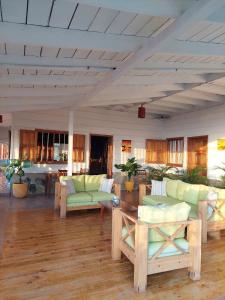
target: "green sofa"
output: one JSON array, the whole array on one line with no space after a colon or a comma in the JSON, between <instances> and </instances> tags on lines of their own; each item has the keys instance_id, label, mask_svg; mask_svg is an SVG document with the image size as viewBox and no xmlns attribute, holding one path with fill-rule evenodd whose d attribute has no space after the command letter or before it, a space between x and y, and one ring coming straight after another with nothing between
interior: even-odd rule
<instances>
[{"instance_id":1,"label":"green sofa","mask_svg":"<svg viewBox=\"0 0 225 300\"><path fill-rule=\"evenodd\" d=\"M113 187L114 191L110 193L104 192L99 191L101 180L107 176L108 175L104 174L99 175L87 175L65 176L61 176L60 181L56 183L55 190L55 209L60 208L60 217L66 217L66 211L86 209L100 208L99 201L111 201L114 195L120 197L120 185L114 183ZM73 180L76 193L72 194L68 194L67 187L64 185L62 185L63 181L69 180Z\"/></svg>"},{"instance_id":2,"label":"green sofa","mask_svg":"<svg viewBox=\"0 0 225 300\"><path fill-rule=\"evenodd\" d=\"M166 196L160 196L146 195L146 188L142 184L139 188L139 201L140 205L150 205L154 206L160 203L171 205L176 204L182 202L186 202L191 208L190 214L190 218L198 219L197 218L202 219L202 226L203 242L207 242L207 231L221 230L225 228L225 189L221 189L213 187L203 185L195 184L197 185L185 183L179 180L172 180L164 177L164 181L166 181ZM212 190L217 193L218 199L216 202L207 200L207 194Z\"/></svg>"}]
</instances>

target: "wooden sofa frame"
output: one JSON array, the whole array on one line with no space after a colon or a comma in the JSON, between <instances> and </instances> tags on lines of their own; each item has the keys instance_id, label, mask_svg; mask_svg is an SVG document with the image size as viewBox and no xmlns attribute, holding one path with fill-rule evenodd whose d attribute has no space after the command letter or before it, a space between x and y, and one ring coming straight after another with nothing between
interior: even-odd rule
<instances>
[{"instance_id":1,"label":"wooden sofa frame","mask_svg":"<svg viewBox=\"0 0 225 300\"><path fill-rule=\"evenodd\" d=\"M65 218L66 216L67 211L82 210L88 209L92 209L101 208L100 204L86 205L81 206L67 207L67 196L68 198L67 188L66 186L61 184L60 182L56 182L55 185L55 197L54 208L60 210L60 218ZM121 196L121 188L120 184L116 183L114 183L113 186L114 192L116 196L120 198Z\"/></svg>"},{"instance_id":2,"label":"wooden sofa frame","mask_svg":"<svg viewBox=\"0 0 225 300\"><path fill-rule=\"evenodd\" d=\"M134 266L134 287L137 292L144 292L147 286L147 275L183 268L188 268L190 278L193 280L200 280L201 264L201 220L190 220L182 222L174 222L154 224L148 224L140 221L130 213L124 211L120 208L113 208L112 231L112 260L121 260L121 252L127 257ZM148 229L154 230L165 239L164 243L156 253L150 258L148 258ZM189 242L189 252L184 252L174 241L178 234L187 227L187 239ZM169 244L173 244L182 254L165 257L158 257ZM178 225L179 227L173 235L168 236L159 228L163 226L170 226L172 225ZM133 240L134 248L131 248L125 241L128 236ZM125 224L128 234L122 238L122 229Z\"/></svg>"},{"instance_id":3,"label":"wooden sofa frame","mask_svg":"<svg viewBox=\"0 0 225 300\"><path fill-rule=\"evenodd\" d=\"M198 209L199 217L202 221L202 241L203 243L207 243L207 233L209 232L213 232L218 231L220 234L220 230L225 230L225 214L222 213L221 209L225 204L225 199L223 200L219 199L220 204L216 206L216 201L209 200L205 200L199 201L198 205ZM220 216L221 220L215 221L209 221L216 215ZM209 206L212 210L212 214L209 219L208 217L208 208Z\"/></svg>"},{"instance_id":4,"label":"wooden sofa frame","mask_svg":"<svg viewBox=\"0 0 225 300\"><path fill-rule=\"evenodd\" d=\"M202 221L202 241L203 243L207 243L207 233L216 231L225 230L225 215L222 214L221 209L225 204L225 200L218 200L222 203L218 206L214 206L216 201L205 200L202 200L198 202L198 216ZM150 186L145 184L140 184L139 187L139 205L143 205L143 197L147 194L147 190L148 190ZM222 219L219 221L210 221L210 219L212 219L215 214L219 215ZM211 207L213 212L211 216L208 220L208 207Z\"/></svg>"}]
</instances>

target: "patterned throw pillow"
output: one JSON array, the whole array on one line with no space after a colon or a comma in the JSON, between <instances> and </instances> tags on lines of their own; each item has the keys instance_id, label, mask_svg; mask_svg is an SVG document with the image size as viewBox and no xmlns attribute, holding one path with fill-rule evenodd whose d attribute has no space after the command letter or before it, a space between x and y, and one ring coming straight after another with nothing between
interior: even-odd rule
<instances>
[{"instance_id":1,"label":"patterned throw pillow","mask_svg":"<svg viewBox=\"0 0 225 300\"><path fill-rule=\"evenodd\" d=\"M104 192L111 193L112 188L114 180L115 179L109 179L103 178L101 181L99 189L99 191Z\"/></svg>"},{"instance_id":2,"label":"patterned throw pillow","mask_svg":"<svg viewBox=\"0 0 225 300\"><path fill-rule=\"evenodd\" d=\"M66 179L68 180L63 180L62 179L61 184L67 187L67 192L70 196L70 194L75 194L76 192L74 184L74 181L71 179Z\"/></svg>"},{"instance_id":3,"label":"patterned throw pillow","mask_svg":"<svg viewBox=\"0 0 225 300\"><path fill-rule=\"evenodd\" d=\"M161 181L151 180L152 184L151 195L154 196L152 195L159 196L167 196L166 191L166 183L165 181Z\"/></svg>"}]
</instances>

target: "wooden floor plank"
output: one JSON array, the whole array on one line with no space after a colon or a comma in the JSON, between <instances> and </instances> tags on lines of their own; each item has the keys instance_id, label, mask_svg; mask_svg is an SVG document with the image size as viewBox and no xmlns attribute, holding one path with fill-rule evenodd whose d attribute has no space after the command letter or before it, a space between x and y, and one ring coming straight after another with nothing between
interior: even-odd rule
<instances>
[{"instance_id":1,"label":"wooden floor plank","mask_svg":"<svg viewBox=\"0 0 225 300\"><path fill-rule=\"evenodd\" d=\"M60 220L57 213L50 209L40 209L8 212L7 223L5 230L0 272L0 299L6 300L47 299L111 300L119 299L128 300L135 300L150 299L159 300L163 299L172 300L180 299L187 300L214 300L225 295L225 233L218 239L210 239L207 245L203 245L202 270L202 279L198 282L194 282L189 279L185 269L148 276L148 288L144 294L136 294L133 288L133 267L124 256L120 262L111 261L111 215L106 216L104 224L100 223L99 210L80 213L76 212L72 213L64 220Z\"/></svg>"}]
</instances>

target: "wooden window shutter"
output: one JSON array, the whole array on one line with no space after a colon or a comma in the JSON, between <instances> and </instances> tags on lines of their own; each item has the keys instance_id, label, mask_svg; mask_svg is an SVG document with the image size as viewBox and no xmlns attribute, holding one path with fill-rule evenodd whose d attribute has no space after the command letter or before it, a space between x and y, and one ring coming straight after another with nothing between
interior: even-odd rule
<instances>
[{"instance_id":1,"label":"wooden window shutter","mask_svg":"<svg viewBox=\"0 0 225 300\"><path fill-rule=\"evenodd\" d=\"M33 130L20 130L20 154L19 156L21 160L26 160L35 161L36 159L36 138L35 131Z\"/></svg>"},{"instance_id":2,"label":"wooden window shutter","mask_svg":"<svg viewBox=\"0 0 225 300\"><path fill-rule=\"evenodd\" d=\"M76 162L84 162L85 160L85 135L78 134L74 134L73 139L73 161Z\"/></svg>"},{"instance_id":3,"label":"wooden window shutter","mask_svg":"<svg viewBox=\"0 0 225 300\"><path fill-rule=\"evenodd\" d=\"M167 161L167 141L165 140L157 140L150 139L146 140L146 162L149 163L156 163L165 164Z\"/></svg>"}]
</instances>

